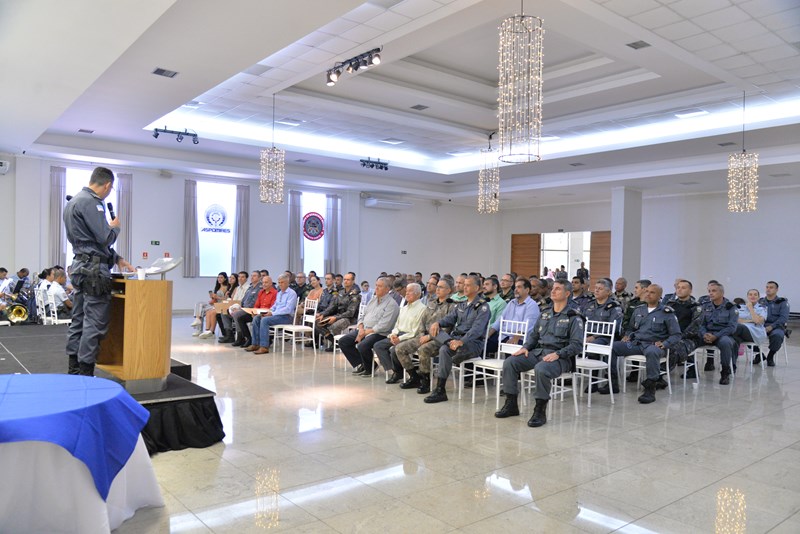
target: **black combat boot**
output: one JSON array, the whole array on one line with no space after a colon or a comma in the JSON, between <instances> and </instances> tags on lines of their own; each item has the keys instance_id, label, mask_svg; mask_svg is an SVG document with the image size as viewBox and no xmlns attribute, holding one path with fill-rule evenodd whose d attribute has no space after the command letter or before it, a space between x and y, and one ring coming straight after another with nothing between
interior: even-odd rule
<instances>
[{"instance_id":1,"label":"black combat boot","mask_svg":"<svg viewBox=\"0 0 800 534\"><path fill-rule=\"evenodd\" d=\"M521 414L518 407L517 396L516 394L506 394L506 398L505 403L501 409L495 413L495 417L500 418L506 418L512 416L517 416Z\"/></svg>"},{"instance_id":2,"label":"black combat boot","mask_svg":"<svg viewBox=\"0 0 800 534\"><path fill-rule=\"evenodd\" d=\"M644 388L644 393L638 397L638 402L642 404L648 404L653 402L656 400L655 395L657 381L650 379L646 379L642 384Z\"/></svg>"},{"instance_id":3,"label":"black combat boot","mask_svg":"<svg viewBox=\"0 0 800 534\"><path fill-rule=\"evenodd\" d=\"M767 366L772 367L776 366L775 365L774 357L776 352L776 351L769 350L767 357Z\"/></svg>"},{"instance_id":4,"label":"black combat boot","mask_svg":"<svg viewBox=\"0 0 800 534\"><path fill-rule=\"evenodd\" d=\"M94 363L88 364L80 361L79 366L79 375L86 376L94 376L95 365Z\"/></svg>"},{"instance_id":5,"label":"black combat boot","mask_svg":"<svg viewBox=\"0 0 800 534\"><path fill-rule=\"evenodd\" d=\"M411 369L413 370L408 371L409 377L405 382L401 383L399 387L402 389L415 389L421 386L421 378L416 369Z\"/></svg>"},{"instance_id":6,"label":"black combat boot","mask_svg":"<svg viewBox=\"0 0 800 534\"><path fill-rule=\"evenodd\" d=\"M534 409L533 415L526 424L530 427L539 427L545 425L547 420L546 415L546 408L549 400L543 399L536 399L536 403Z\"/></svg>"},{"instance_id":7,"label":"black combat boot","mask_svg":"<svg viewBox=\"0 0 800 534\"><path fill-rule=\"evenodd\" d=\"M613 390L613 394L619 394L619 389L618 378L613 376L612 376L609 382L611 386L609 388L609 383L604 384L597 389L597 392L602 395L608 395Z\"/></svg>"},{"instance_id":8,"label":"black combat boot","mask_svg":"<svg viewBox=\"0 0 800 534\"><path fill-rule=\"evenodd\" d=\"M639 374L637 369L637 371L632 371L628 376L626 380L629 383L633 383L638 382L638 378Z\"/></svg>"},{"instance_id":9,"label":"black combat boot","mask_svg":"<svg viewBox=\"0 0 800 534\"><path fill-rule=\"evenodd\" d=\"M419 373L420 379L420 384L417 390L417 394L425 394L430 393L431 389L430 388L430 373Z\"/></svg>"},{"instance_id":10,"label":"black combat boot","mask_svg":"<svg viewBox=\"0 0 800 534\"><path fill-rule=\"evenodd\" d=\"M715 370L714 361L713 357L711 358L707 358L707 360L704 367L704 371L708 372L713 371Z\"/></svg>"},{"instance_id":11,"label":"black combat boot","mask_svg":"<svg viewBox=\"0 0 800 534\"><path fill-rule=\"evenodd\" d=\"M445 389L446 382L447 378L437 378L437 385L433 392L427 397L424 400L425 403L436 403L443 402L448 400Z\"/></svg>"},{"instance_id":12,"label":"black combat boot","mask_svg":"<svg viewBox=\"0 0 800 534\"><path fill-rule=\"evenodd\" d=\"M77 356L75 355L70 355L68 363L68 375L79 375L80 368Z\"/></svg>"},{"instance_id":13,"label":"black combat boot","mask_svg":"<svg viewBox=\"0 0 800 534\"><path fill-rule=\"evenodd\" d=\"M726 385L730 384L730 380L731 371L729 367L725 366L723 366L721 370L721 377L719 383L721 385Z\"/></svg>"},{"instance_id":14,"label":"black combat boot","mask_svg":"<svg viewBox=\"0 0 800 534\"><path fill-rule=\"evenodd\" d=\"M218 338L218 342L223 344L228 343L234 343L235 339L232 329L230 330L226 330L228 331L223 330L223 336L222 336Z\"/></svg>"}]
</instances>

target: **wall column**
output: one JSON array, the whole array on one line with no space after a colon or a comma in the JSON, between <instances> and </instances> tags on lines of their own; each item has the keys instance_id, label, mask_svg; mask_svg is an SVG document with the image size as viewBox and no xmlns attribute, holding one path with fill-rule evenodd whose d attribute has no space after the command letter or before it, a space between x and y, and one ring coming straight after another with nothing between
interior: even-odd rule
<instances>
[{"instance_id":1,"label":"wall column","mask_svg":"<svg viewBox=\"0 0 800 534\"><path fill-rule=\"evenodd\" d=\"M634 282L640 278L642 237L641 233L642 219L642 191L624 187L616 187L612 189L611 220L611 267L610 271L612 277L625 277L628 281L628 292L632 289Z\"/></svg>"}]
</instances>

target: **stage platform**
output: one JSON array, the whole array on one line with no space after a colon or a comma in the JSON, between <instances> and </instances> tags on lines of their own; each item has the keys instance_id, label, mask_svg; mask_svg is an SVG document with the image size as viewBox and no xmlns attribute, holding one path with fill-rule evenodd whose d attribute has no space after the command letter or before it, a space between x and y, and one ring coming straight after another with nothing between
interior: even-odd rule
<instances>
[{"instance_id":1,"label":"stage platform","mask_svg":"<svg viewBox=\"0 0 800 534\"><path fill-rule=\"evenodd\" d=\"M150 454L172 450L180 450L188 447L203 448L218 442L225 436L214 398L216 393L191 382L191 366L173 359L171 365L172 373L168 376L166 389L160 392L131 395L151 413L150 419L142 433ZM26 373L31 374L64 374L67 370L67 359L64 351L67 335L68 325L47 326L26 324L0 328L0 374ZM116 378L98 369L95 375L118 382Z\"/></svg>"}]
</instances>

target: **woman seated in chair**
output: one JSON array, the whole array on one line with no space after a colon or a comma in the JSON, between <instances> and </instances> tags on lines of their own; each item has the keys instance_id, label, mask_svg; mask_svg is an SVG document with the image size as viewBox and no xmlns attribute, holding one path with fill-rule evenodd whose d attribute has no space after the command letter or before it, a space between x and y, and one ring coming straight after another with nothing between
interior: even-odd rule
<instances>
[{"instance_id":1,"label":"woman seated in chair","mask_svg":"<svg viewBox=\"0 0 800 534\"><path fill-rule=\"evenodd\" d=\"M216 311L213 305L225 299L230 289L230 284L228 276L226 272L220 272L217 277L216 283L213 290L209 290L209 299L208 303L199 303L196 307L195 320L192 324L193 327L198 327L202 325L202 317L205 321L205 328L202 333L196 330L193 335L204 339L213 337L216 323Z\"/></svg>"},{"instance_id":2,"label":"woman seated in chair","mask_svg":"<svg viewBox=\"0 0 800 534\"><path fill-rule=\"evenodd\" d=\"M768 338L764 324L767 317L767 308L758 303L760 296L758 289L752 289L747 292L747 301L740 298L734 299L734 303L738 306L738 310L739 317L737 327L733 337L740 344L744 342L755 343L758 345L755 349L756 354L753 361L754 364L760 363L761 357L759 346L768 344Z\"/></svg>"},{"instance_id":3,"label":"woman seated in chair","mask_svg":"<svg viewBox=\"0 0 800 534\"><path fill-rule=\"evenodd\" d=\"M38 276L39 281L36 287L37 296L39 291L43 290L47 291L54 280L54 270L51 268L44 268Z\"/></svg>"},{"instance_id":4,"label":"woman seated in chair","mask_svg":"<svg viewBox=\"0 0 800 534\"><path fill-rule=\"evenodd\" d=\"M314 275L308 275L308 283L311 285L312 289L308 294L305 300L298 304L295 317L295 324L302 324L301 317L303 315L305 307L305 301L313 300L318 301L322 293L323 288L318 277Z\"/></svg>"}]
</instances>

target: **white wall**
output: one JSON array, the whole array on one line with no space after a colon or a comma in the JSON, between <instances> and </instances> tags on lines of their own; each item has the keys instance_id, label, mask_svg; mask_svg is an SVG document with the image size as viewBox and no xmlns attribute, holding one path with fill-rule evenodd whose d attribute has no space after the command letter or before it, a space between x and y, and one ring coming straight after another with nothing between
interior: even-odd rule
<instances>
[{"instance_id":1,"label":"white wall","mask_svg":"<svg viewBox=\"0 0 800 534\"><path fill-rule=\"evenodd\" d=\"M5 267L11 275L15 272L16 258L16 231L14 222L16 215L16 158L9 155L0 155L0 159L10 162L10 171L5 175L0 176L0 196L4 205L0 211L4 220L0 228L0 267Z\"/></svg>"}]
</instances>

